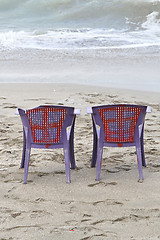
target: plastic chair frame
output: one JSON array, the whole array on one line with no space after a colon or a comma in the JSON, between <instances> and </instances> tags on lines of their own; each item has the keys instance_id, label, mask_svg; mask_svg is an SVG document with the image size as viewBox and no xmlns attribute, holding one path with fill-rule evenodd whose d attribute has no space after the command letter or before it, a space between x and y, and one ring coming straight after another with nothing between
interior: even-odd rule
<instances>
[{"instance_id":1,"label":"plastic chair frame","mask_svg":"<svg viewBox=\"0 0 160 240\"><path fill-rule=\"evenodd\" d=\"M146 167L143 138L144 134L144 124L146 112L151 112L150 107L138 105L133 105L124 104L120 105L109 105L95 106L91 108L88 108L87 112L91 114L92 118L93 128L93 149L92 156L91 167L95 167L96 163L97 164L96 169L96 180L99 181L100 179L101 166L102 162L103 147L130 147L134 146L136 147L137 159L139 175L139 182L143 181L143 175L142 166ZM114 108L116 107L133 107L140 108L141 110L140 114L139 114L135 128L133 141L131 142L106 142L105 139L105 133L104 126L102 120L102 119L99 113L99 109Z\"/></svg>"},{"instance_id":2,"label":"plastic chair frame","mask_svg":"<svg viewBox=\"0 0 160 240\"><path fill-rule=\"evenodd\" d=\"M63 148L64 153L65 165L66 175L66 179L67 183L71 183L70 176L70 163L71 165L71 169L75 169L76 165L75 166L74 145L74 128L76 116L75 112L76 112L74 108L73 107L45 105L46 106L42 105L38 107L30 110L41 109L46 107L49 108L60 109L64 109L66 112L64 121L62 126L60 139L58 143L35 143L33 139L31 128L31 126L27 117L27 115L26 111L20 108L17 109L17 114L19 114L20 115L23 126L23 150L21 163L20 168L24 168L24 179L23 183L27 183L28 172L30 157L31 152L31 148L42 148L46 149Z\"/></svg>"}]
</instances>

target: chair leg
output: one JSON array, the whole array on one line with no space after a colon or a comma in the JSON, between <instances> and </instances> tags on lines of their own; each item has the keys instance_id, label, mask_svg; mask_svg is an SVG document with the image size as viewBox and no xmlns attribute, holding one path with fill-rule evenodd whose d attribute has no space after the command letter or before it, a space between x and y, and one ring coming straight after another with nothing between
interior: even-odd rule
<instances>
[{"instance_id":1,"label":"chair leg","mask_svg":"<svg viewBox=\"0 0 160 240\"><path fill-rule=\"evenodd\" d=\"M142 162L141 147L141 145L140 140L139 140L136 146L137 158L138 167L139 175L139 180L142 181L143 181L143 177Z\"/></svg>"},{"instance_id":2,"label":"chair leg","mask_svg":"<svg viewBox=\"0 0 160 240\"><path fill-rule=\"evenodd\" d=\"M141 152L142 160L142 164L145 168L146 166L145 158L144 147L143 138L144 128L144 124L143 127L140 140L141 142Z\"/></svg>"},{"instance_id":3,"label":"chair leg","mask_svg":"<svg viewBox=\"0 0 160 240\"><path fill-rule=\"evenodd\" d=\"M71 169L75 169L76 165L75 163L74 148L74 130L75 118L74 121L71 131L70 139L69 146L69 156L71 165Z\"/></svg>"},{"instance_id":4,"label":"chair leg","mask_svg":"<svg viewBox=\"0 0 160 240\"><path fill-rule=\"evenodd\" d=\"M74 147L72 146L70 146L70 155L69 153L70 157L71 169L75 169L76 165L75 162L74 151Z\"/></svg>"},{"instance_id":5,"label":"chair leg","mask_svg":"<svg viewBox=\"0 0 160 240\"><path fill-rule=\"evenodd\" d=\"M30 158L31 148L29 147L27 147L25 155L24 171L24 182L22 183L26 184L27 182L28 173L29 165Z\"/></svg>"},{"instance_id":6,"label":"chair leg","mask_svg":"<svg viewBox=\"0 0 160 240\"><path fill-rule=\"evenodd\" d=\"M70 183L71 182L70 177L70 167L69 152L69 146L68 147L64 147L64 154L65 164L66 178L67 183ZM68 145L70 144L66 144Z\"/></svg>"},{"instance_id":7,"label":"chair leg","mask_svg":"<svg viewBox=\"0 0 160 240\"><path fill-rule=\"evenodd\" d=\"M76 167L75 159L74 154L74 147L71 142L69 150L69 157L71 165L71 169L75 169Z\"/></svg>"},{"instance_id":8,"label":"chair leg","mask_svg":"<svg viewBox=\"0 0 160 240\"><path fill-rule=\"evenodd\" d=\"M75 163L74 148L74 142L72 137L71 135L71 139L69 145L69 156L71 167L71 169L75 169L76 165Z\"/></svg>"},{"instance_id":9,"label":"chair leg","mask_svg":"<svg viewBox=\"0 0 160 240\"><path fill-rule=\"evenodd\" d=\"M97 160L96 175L96 180L99 181L100 179L101 167L102 161L103 147L104 146L98 146L97 153Z\"/></svg>"},{"instance_id":10,"label":"chair leg","mask_svg":"<svg viewBox=\"0 0 160 240\"><path fill-rule=\"evenodd\" d=\"M23 147L22 158L20 168L24 168L25 159L26 145L26 138L24 128L23 131Z\"/></svg>"},{"instance_id":11,"label":"chair leg","mask_svg":"<svg viewBox=\"0 0 160 240\"><path fill-rule=\"evenodd\" d=\"M97 159L97 136L95 126L93 122L93 147L92 156L91 167L95 167Z\"/></svg>"}]
</instances>

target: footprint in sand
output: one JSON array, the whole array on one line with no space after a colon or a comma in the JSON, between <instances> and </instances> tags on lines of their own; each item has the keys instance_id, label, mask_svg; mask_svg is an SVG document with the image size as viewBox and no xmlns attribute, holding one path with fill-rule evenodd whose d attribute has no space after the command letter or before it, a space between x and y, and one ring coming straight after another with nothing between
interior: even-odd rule
<instances>
[{"instance_id":1,"label":"footprint in sand","mask_svg":"<svg viewBox=\"0 0 160 240\"><path fill-rule=\"evenodd\" d=\"M116 201L113 199L107 199L98 201L92 203L94 207L95 206L99 204L103 204L112 205L121 205L122 207L123 203L121 202Z\"/></svg>"},{"instance_id":2,"label":"footprint in sand","mask_svg":"<svg viewBox=\"0 0 160 240\"><path fill-rule=\"evenodd\" d=\"M17 106L11 103L4 103L3 106L3 108L16 109L17 107Z\"/></svg>"},{"instance_id":3,"label":"footprint in sand","mask_svg":"<svg viewBox=\"0 0 160 240\"><path fill-rule=\"evenodd\" d=\"M24 101L38 101L45 100L45 101L49 99L43 98L31 98L29 99L24 99Z\"/></svg>"},{"instance_id":4,"label":"footprint in sand","mask_svg":"<svg viewBox=\"0 0 160 240\"><path fill-rule=\"evenodd\" d=\"M93 187L99 185L105 185L103 186L112 185L117 185L117 182L107 182L109 183L101 182L101 181L96 183L90 184L89 183L88 187Z\"/></svg>"},{"instance_id":5,"label":"footprint in sand","mask_svg":"<svg viewBox=\"0 0 160 240\"><path fill-rule=\"evenodd\" d=\"M4 100L8 98L2 96L1 95L0 100Z\"/></svg>"}]
</instances>

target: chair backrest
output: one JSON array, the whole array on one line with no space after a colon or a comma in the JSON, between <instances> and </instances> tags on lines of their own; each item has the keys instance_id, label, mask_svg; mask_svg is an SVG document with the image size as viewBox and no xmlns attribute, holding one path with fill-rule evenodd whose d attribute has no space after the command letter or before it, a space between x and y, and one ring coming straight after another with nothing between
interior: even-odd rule
<instances>
[{"instance_id":1,"label":"chair backrest","mask_svg":"<svg viewBox=\"0 0 160 240\"><path fill-rule=\"evenodd\" d=\"M49 143L47 144L59 143L60 141L62 129L66 114L66 109L62 107L48 106L41 106L33 109L27 110L26 111L27 117L30 125L31 127L31 132L34 144L35 143L44 144Z\"/></svg>"},{"instance_id":2,"label":"chair backrest","mask_svg":"<svg viewBox=\"0 0 160 240\"><path fill-rule=\"evenodd\" d=\"M137 122L141 114L142 121L142 123L145 116L146 108L146 106L130 105L107 105L105 106L100 106L96 108L98 108L98 112L102 121L104 129L104 140L109 143L128 143L128 142L132 143L134 139L135 130Z\"/></svg>"}]
</instances>

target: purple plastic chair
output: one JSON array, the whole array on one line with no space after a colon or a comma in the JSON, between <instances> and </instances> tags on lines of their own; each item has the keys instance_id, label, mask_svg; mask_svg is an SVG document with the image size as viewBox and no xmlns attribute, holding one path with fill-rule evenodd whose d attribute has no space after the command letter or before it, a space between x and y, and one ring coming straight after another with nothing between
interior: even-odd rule
<instances>
[{"instance_id":1,"label":"purple plastic chair","mask_svg":"<svg viewBox=\"0 0 160 240\"><path fill-rule=\"evenodd\" d=\"M76 111L73 107L55 106L39 106L39 107L32 109L24 111L23 109L18 108L17 111L21 118L23 126L23 151L21 164L20 168L24 168L24 183L27 183L28 172L31 148L43 148L47 149L58 148L63 148L64 152L65 163L66 175L67 183L70 183L70 163L72 169L75 169L74 146L74 126L75 122L76 114L79 114L80 110Z\"/></svg>"},{"instance_id":2,"label":"purple plastic chair","mask_svg":"<svg viewBox=\"0 0 160 240\"><path fill-rule=\"evenodd\" d=\"M96 174L96 178L98 182L100 179L100 175L101 169L103 148L104 146L109 147L127 147L134 146L136 147L138 167L139 173L139 181L142 181L143 179L142 165L146 167L145 157L144 152L143 138L144 128L144 124L146 112L150 112L150 107L137 105L128 105L122 104L124 105L111 105L97 106L87 109L87 113L91 113L92 117L93 127L93 151L92 158L91 167L95 167L97 163Z\"/></svg>"}]
</instances>

